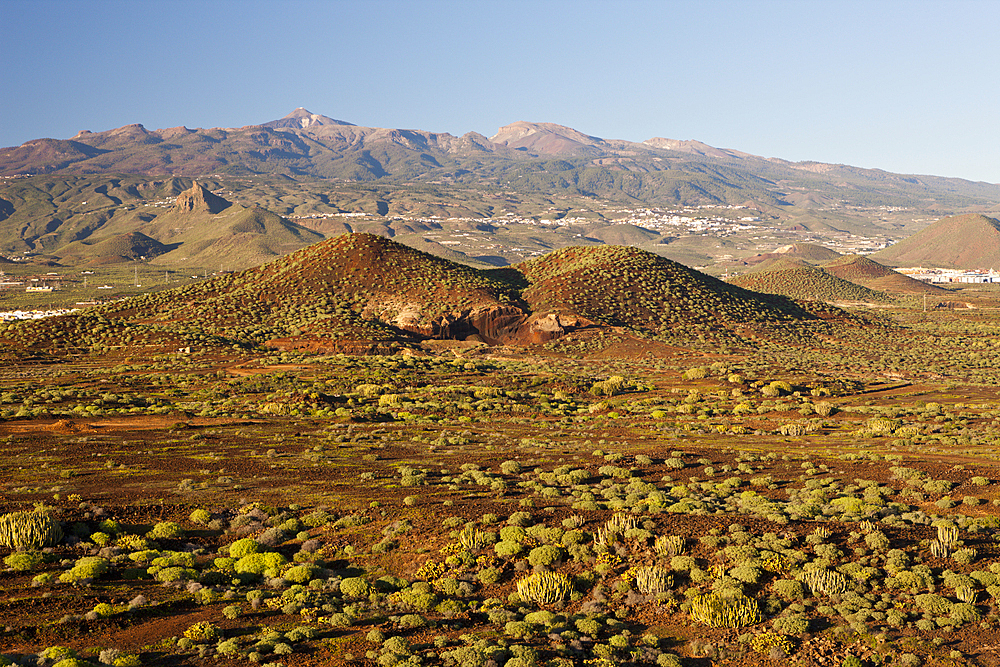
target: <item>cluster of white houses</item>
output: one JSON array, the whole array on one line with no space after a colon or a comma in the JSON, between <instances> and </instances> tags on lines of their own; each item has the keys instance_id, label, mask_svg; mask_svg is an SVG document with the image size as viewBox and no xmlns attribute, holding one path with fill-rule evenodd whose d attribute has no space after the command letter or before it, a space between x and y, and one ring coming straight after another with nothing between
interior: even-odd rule
<instances>
[{"instance_id":1,"label":"cluster of white houses","mask_svg":"<svg viewBox=\"0 0 1000 667\"><path fill-rule=\"evenodd\" d=\"M6 322L18 320L29 320L40 319L75 312L80 309L72 309L36 310L24 310L0 311L0 322Z\"/></svg>"},{"instance_id":2,"label":"cluster of white houses","mask_svg":"<svg viewBox=\"0 0 1000 667\"><path fill-rule=\"evenodd\" d=\"M946 269L930 269L922 267L896 269L901 273L908 275L912 278L923 282L936 284L949 283L969 283L973 284L1000 283L1000 273L992 269L988 271L982 270L969 271Z\"/></svg>"}]
</instances>

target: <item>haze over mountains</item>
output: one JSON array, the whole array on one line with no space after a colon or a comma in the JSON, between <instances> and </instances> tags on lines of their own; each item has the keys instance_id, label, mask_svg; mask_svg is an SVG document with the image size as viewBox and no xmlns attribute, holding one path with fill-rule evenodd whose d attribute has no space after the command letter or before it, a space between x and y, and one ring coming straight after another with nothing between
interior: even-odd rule
<instances>
[{"instance_id":1,"label":"haze over mountains","mask_svg":"<svg viewBox=\"0 0 1000 667\"><path fill-rule=\"evenodd\" d=\"M952 178L900 175L878 170L809 162L797 163L708 146L700 142L655 138L640 142L598 138L558 124L517 121L501 128L490 139L473 131L462 136L418 130L365 127L298 109L281 119L239 128L189 129L183 126L151 131L138 124L100 132L82 131L70 139L35 139L17 147L0 149L0 175L67 173L83 174L116 173L201 176L208 174L282 174L354 181L413 180L429 183L477 183L523 191L554 190L601 197L608 196L652 204L739 204L749 201L759 206L805 205L820 206L846 202L856 205L931 206L955 207L1000 204L1000 186Z\"/></svg>"},{"instance_id":2,"label":"haze over mountains","mask_svg":"<svg viewBox=\"0 0 1000 667\"><path fill-rule=\"evenodd\" d=\"M558 124L518 121L500 128L493 136L366 127L299 108L281 119L239 128L190 129L183 126L151 131L138 124L100 132L82 131L71 139L39 139L0 151L0 255L41 254L49 261L98 264L140 260L175 265L250 267L325 237L348 231L376 233L453 260L480 266L512 264L568 245L631 245L696 267L753 265L789 246L806 258L829 258L825 245L843 253L870 252L913 234L938 218L961 213L968 224L1000 213L1000 185L933 176L916 176L812 162L795 163L707 145L701 142L657 137L641 142L600 138ZM1000 239L974 252L960 249L941 266L991 267L1000 255ZM887 250L883 260L898 266L918 257L944 257L935 241L924 254L892 255L906 245ZM943 237L963 239L965 232L951 231Z\"/></svg>"}]
</instances>

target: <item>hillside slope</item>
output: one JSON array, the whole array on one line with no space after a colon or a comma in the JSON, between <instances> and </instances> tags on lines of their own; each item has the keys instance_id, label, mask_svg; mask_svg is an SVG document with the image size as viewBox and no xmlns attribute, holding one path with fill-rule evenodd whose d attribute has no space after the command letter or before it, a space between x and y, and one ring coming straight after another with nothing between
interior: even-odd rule
<instances>
[{"instance_id":1,"label":"hillside slope","mask_svg":"<svg viewBox=\"0 0 1000 667\"><path fill-rule=\"evenodd\" d=\"M787 300L770 298L723 282L665 258L633 247L615 246L565 248L513 267L529 284L521 295L535 312L551 312L613 326L622 326L659 332L670 331L677 327L718 328L758 324L767 325L814 317L799 305Z\"/></svg>"},{"instance_id":2,"label":"hillside slope","mask_svg":"<svg viewBox=\"0 0 1000 667\"><path fill-rule=\"evenodd\" d=\"M347 234L312 245L258 267L169 290L107 304L87 311L7 330L18 344L52 349L77 349L98 332L109 340L100 345L197 345L270 345L275 347L358 351L385 344L411 344L427 338L476 340L489 343L540 344L575 332L614 331L681 344L711 339L740 344L763 338L787 340L801 334L809 338L809 327L826 319L846 319L845 314L834 309L805 307L788 299L754 293L725 283L648 252L620 246L572 247L514 267L482 271L441 259L373 234Z\"/></svg>"},{"instance_id":3,"label":"hillside slope","mask_svg":"<svg viewBox=\"0 0 1000 667\"><path fill-rule=\"evenodd\" d=\"M323 235L256 206L247 207L232 203L196 182L173 178L153 182L130 178L92 179L79 177L29 179L6 190L17 213L0 224L0 251L13 254L31 250L64 263L85 264L93 262L102 264L139 259L167 266L209 266L232 270L255 266L323 239Z\"/></svg>"},{"instance_id":4,"label":"hillside slope","mask_svg":"<svg viewBox=\"0 0 1000 667\"><path fill-rule=\"evenodd\" d=\"M874 259L897 266L921 266L960 269L987 269L1000 267L1000 220L981 215L970 214L943 218L913 235L891 246L872 255Z\"/></svg>"},{"instance_id":5,"label":"hillside slope","mask_svg":"<svg viewBox=\"0 0 1000 667\"><path fill-rule=\"evenodd\" d=\"M742 263L749 265L756 265L779 259L795 259L810 263L825 262L834 260L840 257L840 253L820 245L809 243L796 243L781 247L769 253L762 253L742 259Z\"/></svg>"},{"instance_id":6,"label":"hillside slope","mask_svg":"<svg viewBox=\"0 0 1000 667\"><path fill-rule=\"evenodd\" d=\"M790 267L780 264L775 267L742 275L729 279L730 284L760 292L786 296L790 298L824 301L830 303L860 302L867 303L888 303L892 300L889 296L838 277L819 268L805 265Z\"/></svg>"},{"instance_id":7,"label":"hillside slope","mask_svg":"<svg viewBox=\"0 0 1000 667\"><path fill-rule=\"evenodd\" d=\"M865 256L844 256L821 265L822 269L844 280L878 291L890 293L913 294L924 294L945 293L946 289L919 281L891 269Z\"/></svg>"}]
</instances>

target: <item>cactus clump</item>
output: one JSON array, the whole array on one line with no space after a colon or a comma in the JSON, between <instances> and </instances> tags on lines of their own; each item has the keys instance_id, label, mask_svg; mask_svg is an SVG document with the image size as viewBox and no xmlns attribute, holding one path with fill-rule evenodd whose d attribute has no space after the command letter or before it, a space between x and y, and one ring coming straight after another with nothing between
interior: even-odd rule
<instances>
[{"instance_id":1,"label":"cactus clump","mask_svg":"<svg viewBox=\"0 0 1000 667\"><path fill-rule=\"evenodd\" d=\"M19 551L35 550L56 545L62 538L63 532L59 522L47 514L36 512L15 512L0 516L0 545Z\"/></svg>"},{"instance_id":2,"label":"cactus clump","mask_svg":"<svg viewBox=\"0 0 1000 667\"><path fill-rule=\"evenodd\" d=\"M738 628L758 624L762 620L758 604L755 600L740 594L729 596L723 596L714 592L704 594L697 594L691 600L690 614L693 620L714 627Z\"/></svg>"},{"instance_id":3,"label":"cactus clump","mask_svg":"<svg viewBox=\"0 0 1000 667\"><path fill-rule=\"evenodd\" d=\"M550 604L563 600L570 594L572 587L568 578L565 574L545 571L540 571L519 580L516 585L518 595L522 600L534 602L539 605Z\"/></svg>"},{"instance_id":4,"label":"cactus clump","mask_svg":"<svg viewBox=\"0 0 1000 667\"><path fill-rule=\"evenodd\" d=\"M648 595L653 595L667 591L673 586L673 578L669 571L664 568L657 566L645 566L633 569L636 587L641 593Z\"/></svg>"}]
</instances>

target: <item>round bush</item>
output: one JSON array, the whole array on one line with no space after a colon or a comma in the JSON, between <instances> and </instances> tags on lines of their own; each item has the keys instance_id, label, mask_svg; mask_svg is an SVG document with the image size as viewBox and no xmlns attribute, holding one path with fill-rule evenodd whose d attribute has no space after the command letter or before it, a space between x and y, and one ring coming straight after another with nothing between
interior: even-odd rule
<instances>
[{"instance_id":1,"label":"round bush","mask_svg":"<svg viewBox=\"0 0 1000 667\"><path fill-rule=\"evenodd\" d=\"M795 600L802 599L804 594L803 584L800 581L788 579L776 580L772 585L773 589L776 594L786 600Z\"/></svg>"},{"instance_id":2,"label":"round bush","mask_svg":"<svg viewBox=\"0 0 1000 667\"><path fill-rule=\"evenodd\" d=\"M184 633L184 637L196 643L203 643L217 640L221 637L221 632L218 627L207 621L201 621L187 628Z\"/></svg>"},{"instance_id":3,"label":"round bush","mask_svg":"<svg viewBox=\"0 0 1000 667\"><path fill-rule=\"evenodd\" d=\"M320 568L312 564L301 564L303 565L294 566L285 571L283 578L293 583L300 584L306 584L310 581L318 576L320 572Z\"/></svg>"},{"instance_id":4,"label":"round bush","mask_svg":"<svg viewBox=\"0 0 1000 667\"><path fill-rule=\"evenodd\" d=\"M152 539L177 539L183 537L184 531L182 527L176 522L158 522L146 536Z\"/></svg>"},{"instance_id":5,"label":"round bush","mask_svg":"<svg viewBox=\"0 0 1000 667\"><path fill-rule=\"evenodd\" d=\"M424 627L428 625L426 619L422 616L418 614L406 614L401 616L398 622L399 627L407 629Z\"/></svg>"},{"instance_id":6,"label":"round bush","mask_svg":"<svg viewBox=\"0 0 1000 667\"><path fill-rule=\"evenodd\" d=\"M287 559L281 554L274 552L266 552L264 553L252 553L239 559L235 565L235 572L242 574L260 575L272 570L276 570L287 563Z\"/></svg>"},{"instance_id":7,"label":"round bush","mask_svg":"<svg viewBox=\"0 0 1000 667\"><path fill-rule=\"evenodd\" d=\"M494 545L494 550L498 557L513 557L518 555L524 550L524 546L518 542L510 541L501 541Z\"/></svg>"},{"instance_id":8,"label":"round bush","mask_svg":"<svg viewBox=\"0 0 1000 667\"><path fill-rule=\"evenodd\" d=\"M564 553L562 549L553 545L544 545L532 549L528 556L528 560L531 565L535 567L545 567L550 566L562 560Z\"/></svg>"},{"instance_id":9,"label":"round bush","mask_svg":"<svg viewBox=\"0 0 1000 667\"><path fill-rule=\"evenodd\" d=\"M77 583L85 580L97 578L108 571L110 564L108 559L97 557L83 557L77 561L73 568L68 571L61 574L59 578L62 583Z\"/></svg>"},{"instance_id":10,"label":"round bush","mask_svg":"<svg viewBox=\"0 0 1000 667\"><path fill-rule=\"evenodd\" d=\"M37 552L23 552L11 554L4 558L4 563L10 568L15 571L29 571L44 562L44 558L42 554Z\"/></svg>"},{"instance_id":11,"label":"round bush","mask_svg":"<svg viewBox=\"0 0 1000 667\"><path fill-rule=\"evenodd\" d=\"M345 597L356 598L361 598L368 597L371 591L371 587L367 580L362 577L344 578L340 583L340 591Z\"/></svg>"},{"instance_id":12,"label":"round bush","mask_svg":"<svg viewBox=\"0 0 1000 667\"><path fill-rule=\"evenodd\" d=\"M232 543L229 547L229 554L230 558L239 559L251 554L258 553L261 551L262 547L257 541L251 538L243 538Z\"/></svg>"},{"instance_id":13,"label":"round bush","mask_svg":"<svg viewBox=\"0 0 1000 667\"><path fill-rule=\"evenodd\" d=\"M201 509L196 509L191 514L189 518L194 524L205 525L211 520L211 514L207 510Z\"/></svg>"},{"instance_id":14,"label":"round bush","mask_svg":"<svg viewBox=\"0 0 1000 667\"><path fill-rule=\"evenodd\" d=\"M801 634L807 631L809 626L809 619L803 614L797 614L793 613L773 619L772 626L777 632L782 634L793 635Z\"/></svg>"},{"instance_id":15,"label":"round bush","mask_svg":"<svg viewBox=\"0 0 1000 667\"><path fill-rule=\"evenodd\" d=\"M506 542L523 543L528 534L523 527L516 525L508 525L500 529L500 540Z\"/></svg>"}]
</instances>

